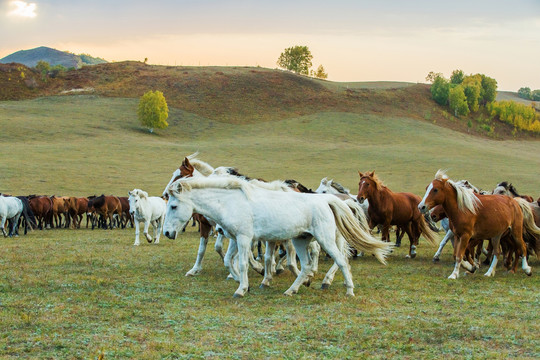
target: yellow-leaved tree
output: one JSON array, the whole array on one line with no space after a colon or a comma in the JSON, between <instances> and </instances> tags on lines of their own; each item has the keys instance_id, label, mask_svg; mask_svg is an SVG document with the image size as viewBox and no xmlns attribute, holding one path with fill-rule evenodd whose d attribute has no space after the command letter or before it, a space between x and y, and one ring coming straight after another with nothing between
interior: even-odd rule
<instances>
[{"instance_id":1,"label":"yellow-leaved tree","mask_svg":"<svg viewBox=\"0 0 540 360\"><path fill-rule=\"evenodd\" d=\"M168 124L166 120L168 117L168 107L164 96L161 91L152 91L150 90L143 95L140 99L137 112L139 120L144 127L148 128L151 134L155 128L160 129L168 128Z\"/></svg>"}]
</instances>

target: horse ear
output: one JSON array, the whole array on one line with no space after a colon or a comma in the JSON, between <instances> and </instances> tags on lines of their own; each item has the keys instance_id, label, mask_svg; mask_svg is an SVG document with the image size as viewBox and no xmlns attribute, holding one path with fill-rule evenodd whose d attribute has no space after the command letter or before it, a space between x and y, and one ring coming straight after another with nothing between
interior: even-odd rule
<instances>
[{"instance_id":1,"label":"horse ear","mask_svg":"<svg viewBox=\"0 0 540 360\"><path fill-rule=\"evenodd\" d=\"M128 196L131 196L132 195L131 191L128 191Z\"/></svg>"},{"instance_id":2,"label":"horse ear","mask_svg":"<svg viewBox=\"0 0 540 360\"><path fill-rule=\"evenodd\" d=\"M370 174L368 171L367 175L371 177L373 177L375 174L374 170L373 172L372 170Z\"/></svg>"},{"instance_id":3,"label":"horse ear","mask_svg":"<svg viewBox=\"0 0 540 360\"><path fill-rule=\"evenodd\" d=\"M358 174L361 179L363 177L363 173L359 171L358 170Z\"/></svg>"}]
</instances>

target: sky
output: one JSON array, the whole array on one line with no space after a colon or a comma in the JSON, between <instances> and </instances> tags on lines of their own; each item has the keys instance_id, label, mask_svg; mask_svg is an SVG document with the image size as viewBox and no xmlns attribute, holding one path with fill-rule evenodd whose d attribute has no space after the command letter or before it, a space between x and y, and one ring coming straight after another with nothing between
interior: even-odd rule
<instances>
[{"instance_id":1,"label":"sky","mask_svg":"<svg viewBox=\"0 0 540 360\"><path fill-rule=\"evenodd\" d=\"M423 82L430 71L438 72L449 78L455 68L469 74L482 73L497 80L499 90L516 91L522 86L540 90L540 0L457 0L447 1L425 0L334 0L330 1L280 0L156 0L152 1L126 0L36 0L24 1L0 0L0 59L16 51L46 46L75 53L85 53L111 61L135 60L142 61L147 57L150 64L194 66L216 65L277 67L276 61L283 50L294 45L308 46L313 56L313 69L322 64L332 81L394 81Z\"/></svg>"}]
</instances>

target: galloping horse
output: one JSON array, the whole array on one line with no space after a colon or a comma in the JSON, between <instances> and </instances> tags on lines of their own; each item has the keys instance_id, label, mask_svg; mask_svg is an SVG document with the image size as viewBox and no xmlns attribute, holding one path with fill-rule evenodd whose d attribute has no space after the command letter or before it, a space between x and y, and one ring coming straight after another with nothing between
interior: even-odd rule
<instances>
[{"instance_id":1,"label":"galloping horse","mask_svg":"<svg viewBox=\"0 0 540 360\"><path fill-rule=\"evenodd\" d=\"M134 245L136 246L140 245L139 238L139 232L140 222L144 222L144 228L143 233L149 243L152 243L152 238L148 233L149 226L152 224L154 231L154 243L158 244L164 220L166 208L166 202L160 197L150 197L147 192L139 189L134 189L128 193L129 208L130 215L133 216L135 224L135 240Z\"/></svg>"},{"instance_id":2,"label":"galloping horse","mask_svg":"<svg viewBox=\"0 0 540 360\"><path fill-rule=\"evenodd\" d=\"M359 172L360 179L357 199L362 203L366 198L369 202L368 214L371 228L380 224L383 226L382 233L382 241L389 241L389 229L391 225L396 225L401 228L407 233L410 243L410 249L407 257L414 258L416 255L416 248L421 233L434 246L437 242L436 235L429 227L417 207L421 200L420 196L410 193L394 193L380 181L374 172L363 173Z\"/></svg>"},{"instance_id":3,"label":"galloping horse","mask_svg":"<svg viewBox=\"0 0 540 360\"><path fill-rule=\"evenodd\" d=\"M214 220L222 227L227 236L235 239L239 254L240 285L233 296L240 297L245 295L249 288L247 267L252 241L258 239L273 242L292 238L302 266L300 274L284 295L291 295L296 293L301 285L308 281L311 269L307 247L312 239L316 239L324 250L329 253L344 274L347 291L347 295L354 296L352 277L347 260L347 242L359 250L374 254L379 261L385 264L385 258L390 251L390 245L377 240L358 225L357 221L349 207L336 197L328 195L312 195L290 191L273 191L264 189L239 178L221 177L194 178L176 180L168 189L170 196L165 220L164 233L168 238L175 238L177 234L190 219L192 214L196 212ZM328 284L332 281L325 278L323 283Z\"/></svg>"},{"instance_id":4,"label":"galloping horse","mask_svg":"<svg viewBox=\"0 0 540 360\"><path fill-rule=\"evenodd\" d=\"M522 257L522 268L527 275L531 275L531 268L527 265L526 254L526 248L523 238L523 231L524 219L527 227L535 231L530 208L506 196L494 195L477 195L452 181L443 171L439 170L436 174L434 179L428 186L425 194L418 207L422 212L426 212L435 206L441 204L450 221L452 230L455 235L455 245L454 249L455 267L448 279L455 279L459 277L459 271L461 264L473 273L477 267L464 260L465 251L469 248L469 241L473 246L475 241L482 241L490 238L495 254L486 276L494 276L501 239L508 242L511 247L515 249L517 257ZM536 228L538 232L540 235L540 229Z\"/></svg>"}]
</instances>

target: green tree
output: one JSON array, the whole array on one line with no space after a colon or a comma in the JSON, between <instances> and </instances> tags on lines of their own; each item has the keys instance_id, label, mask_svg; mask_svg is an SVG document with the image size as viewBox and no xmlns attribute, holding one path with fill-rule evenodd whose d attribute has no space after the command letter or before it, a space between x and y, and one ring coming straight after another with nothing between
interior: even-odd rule
<instances>
[{"instance_id":1,"label":"green tree","mask_svg":"<svg viewBox=\"0 0 540 360\"><path fill-rule=\"evenodd\" d=\"M461 85L463 88L464 93L467 99L467 103L470 111L475 112L479 111L479 102L481 101L482 81L482 77L478 74L474 75L467 76L463 79Z\"/></svg>"},{"instance_id":2,"label":"green tree","mask_svg":"<svg viewBox=\"0 0 540 360\"><path fill-rule=\"evenodd\" d=\"M535 90L531 92L530 100L531 99L533 101L540 101L540 89L536 90Z\"/></svg>"},{"instance_id":3,"label":"green tree","mask_svg":"<svg viewBox=\"0 0 540 360\"><path fill-rule=\"evenodd\" d=\"M450 83L458 85L462 83L465 77L464 72L461 70L454 70L450 78Z\"/></svg>"},{"instance_id":4,"label":"green tree","mask_svg":"<svg viewBox=\"0 0 540 360\"><path fill-rule=\"evenodd\" d=\"M436 76L433 81L433 83L430 89L431 91L432 97L438 104L442 105L446 105L448 102L450 85L447 79L442 76Z\"/></svg>"},{"instance_id":5,"label":"green tree","mask_svg":"<svg viewBox=\"0 0 540 360\"><path fill-rule=\"evenodd\" d=\"M307 46L294 46L284 50L278 59L277 64L280 67L299 74L305 75L309 75L309 69L312 65L312 61L313 57L310 51Z\"/></svg>"},{"instance_id":6,"label":"green tree","mask_svg":"<svg viewBox=\"0 0 540 360\"><path fill-rule=\"evenodd\" d=\"M35 68L41 75L42 81L46 81L47 76L49 71L50 71L50 65L48 62L41 60L39 60L36 65Z\"/></svg>"},{"instance_id":7,"label":"green tree","mask_svg":"<svg viewBox=\"0 0 540 360\"><path fill-rule=\"evenodd\" d=\"M492 102L496 99L497 91L497 81L494 79L482 74L479 74L481 78L481 87L482 87L480 96L482 105L486 105L488 103Z\"/></svg>"},{"instance_id":8,"label":"green tree","mask_svg":"<svg viewBox=\"0 0 540 360\"><path fill-rule=\"evenodd\" d=\"M432 83L437 79L435 78L441 77L442 79L443 75L442 73L436 73L432 71L430 71L426 77L425 80L430 83Z\"/></svg>"},{"instance_id":9,"label":"green tree","mask_svg":"<svg viewBox=\"0 0 540 360\"><path fill-rule=\"evenodd\" d=\"M465 116L469 114L469 109L466 97L462 85L458 85L453 87L449 91L449 103L450 107L454 112L455 116L461 115Z\"/></svg>"},{"instance_id":10,"label":"green tree","mask_svg":"<svg viewBox=\"0 0 540 360\"><path fill-rule=\"evenodd\" d=\"M518 92L517 91L519 97L525 99L530 100L531 98L531 89L528 87L523 87L519 89Z\"/></svg>"},{"instance_id":11,"label":"green tree","mask_svg":"<svg viewBox=\"0 0 540 360\"><path fill-rule=\"evenodd\" d=\"M148 128L150 133L152 133L154 128L163 129L169 125L166 121L168 117L168 107L163 93L159 91L147 91L140 99L137 112L139 120L144 127Z\"/></svg>"},{"instance_id":12,"label":"green tree","mask_svg":"<svg viewBox=\"0 0 540 360\"><path fill-rule=\"evenodd\" d=\"M320 64L316 71L311 70L311 76L314 77L321 79L326 79L328 78L328 74L325 71L324 67L321 65Z\"/></svg>"}]
</instances>

